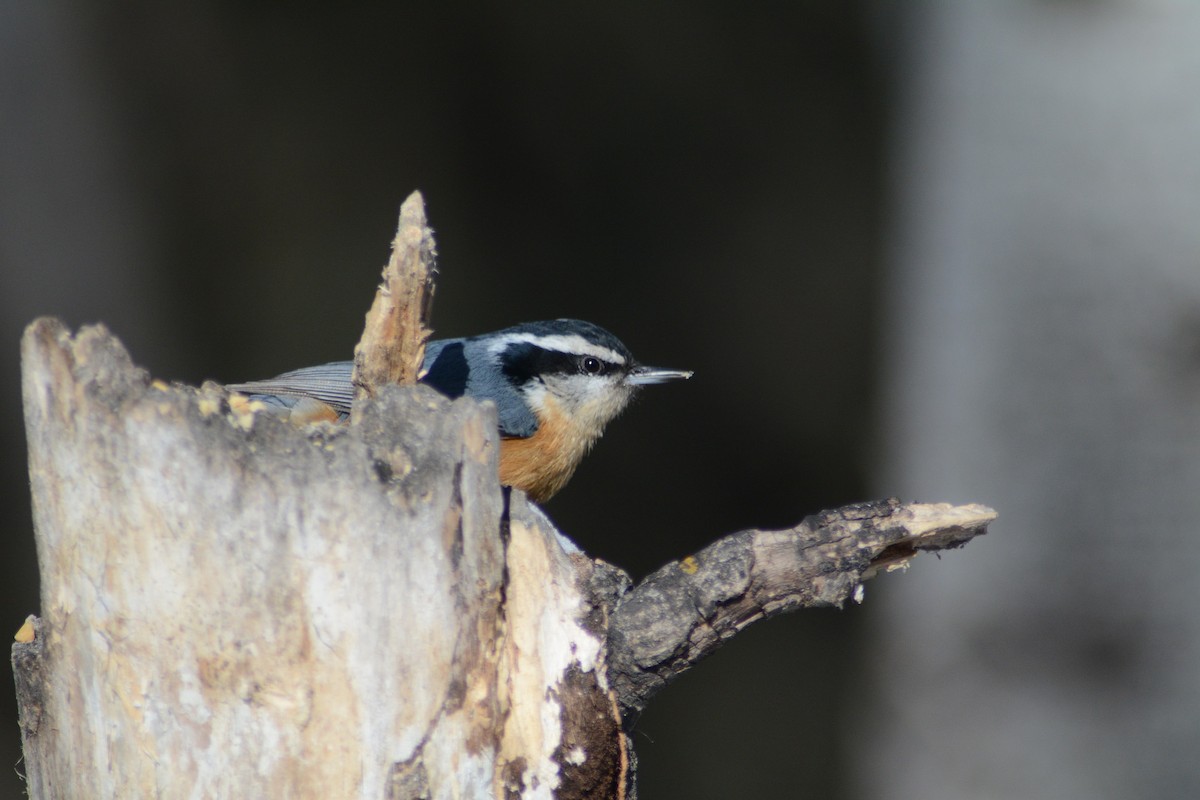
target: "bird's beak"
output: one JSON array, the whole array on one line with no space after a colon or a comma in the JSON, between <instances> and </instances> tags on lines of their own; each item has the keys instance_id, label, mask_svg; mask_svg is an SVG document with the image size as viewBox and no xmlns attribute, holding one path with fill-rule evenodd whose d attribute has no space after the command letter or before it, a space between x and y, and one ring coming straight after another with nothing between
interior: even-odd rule
<instances>
[{"instance_id":1,"label":"bird's beak","mask_svg":"<svg viewBox=\"0 0 1200 800\"><path fill-rule=\"evenodd\" d=\"M693 371L686 371L643 366L638 366L633 368L626 378L627 383L638 386L664 383L676 380L687 380L693 375Z\"/></svg>"}]
</instances>

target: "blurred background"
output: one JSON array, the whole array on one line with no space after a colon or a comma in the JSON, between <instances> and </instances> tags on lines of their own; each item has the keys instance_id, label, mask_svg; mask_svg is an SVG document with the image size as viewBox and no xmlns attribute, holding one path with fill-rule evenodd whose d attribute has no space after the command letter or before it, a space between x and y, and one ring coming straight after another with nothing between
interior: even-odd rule
<instances>
[{"instance_id":1,"label":"blurred background","mask_svg":"<svg viewBox=\"0 0 1200 800\"><path fill-rule=\"evenodd\" d=\"M444 337L482 332L525 320L574 315L610 327L645 363L696 370L691 383L647 390L546 510L585 549L641 575L730 531L792 524L810 512L868 498L987 503L1002 513L987 538L868 585L864 606L805 612L755 626L655 699L635 730L643 798L1198 798L1200 783L1200 288L1200 4L1079 0L770 3L434 4L0 2L0 526L0 606L12 632L39 603L21 424L18 339L29 320L51 313L76 326L102 320L154 376L193 383L253 379L351 355L394 232L399 204L413 188L424 192L442 258L433 325ZM12 689L0 691L0 798L23 796Z\"/></svg>"}]
</instances>

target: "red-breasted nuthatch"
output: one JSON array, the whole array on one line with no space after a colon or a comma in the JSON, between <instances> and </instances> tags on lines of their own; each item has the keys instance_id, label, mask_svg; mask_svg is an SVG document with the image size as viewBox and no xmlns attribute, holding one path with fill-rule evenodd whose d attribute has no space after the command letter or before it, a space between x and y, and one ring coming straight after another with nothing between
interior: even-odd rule
<instances>
[{"instance_id":1,"label":"red-breasted nuthatch","mask_svg":"<svg viewBox=\"0 0 1200 800\"><path fill-rule=\"evenodd\" d=\"M427 344L421 380L450 398L466 395L479 400L490 400L497 406L501 439L499 474L501 483L524 491L537 502L546 502L569 481L580 461L641 386L689 378L693 372L640 366L620 340L599 326L581 320L563 319L528 323L473 337L432 341ZM344 361L296 370L269 380L227 385L226 389L248 395L273 410L289 414L294 421L345 420L353 401L352 362Z\"/></svg>"}]
</instances>

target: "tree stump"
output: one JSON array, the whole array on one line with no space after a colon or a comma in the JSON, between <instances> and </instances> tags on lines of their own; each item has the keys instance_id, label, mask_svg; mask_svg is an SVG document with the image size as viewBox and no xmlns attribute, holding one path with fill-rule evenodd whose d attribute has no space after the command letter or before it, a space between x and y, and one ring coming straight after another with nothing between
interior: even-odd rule
<instances>
[{"instance_id":1,"label":"tree stump","mask_svg":"<svg viewBox=\"0 0 1200 800\"><path fill-rule=\"evenodd\" d=\"M13 652L30 797L629 798L636 794L628 728L653 694L741 629L759 619L805 606L841 605L876 571L901 565L920 551L959 546L983 531L995 513L981 506L904 505L892 499L826 512L785 531L742 531L665 567L635 586L621 570L580 552L521 494L499 486L496 409L465 398L450 401L424 386L375 385L361 395L349 425L300 428L254 410L213 383L196 388L153 381L102 326L70 334L60 322L44 319L30 325L22 342L24 399L41 589L41 616ZM412 373L411 353L399 365Z\"/></svg>"}]
</instances>

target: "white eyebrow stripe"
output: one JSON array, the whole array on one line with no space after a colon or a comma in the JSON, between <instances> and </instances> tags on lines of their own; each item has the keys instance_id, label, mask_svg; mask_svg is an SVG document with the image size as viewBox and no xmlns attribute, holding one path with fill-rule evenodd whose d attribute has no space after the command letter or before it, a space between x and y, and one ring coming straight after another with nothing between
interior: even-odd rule
<instances>
[{"instance_id":1,"label":"white eyebrow stripe","mask_svg":"<svg viewBox=\"0 0 1200 800\"><path fill-rule=\"evenodd\" d=\"M489 345L488 350L490 354L499 354L509 345L515 343L528 343L544 349L568 354L591 355L610 363L626 365L626 358L614 350L595 344L576 334L557 334L542 336L530 333L511 333L496 337Z\"/></svg>"}]
</instances>

